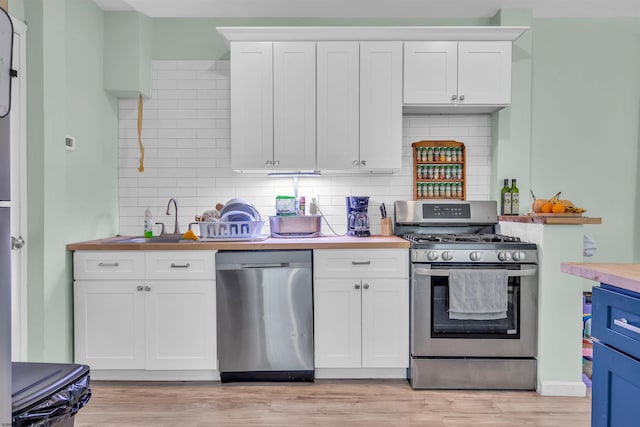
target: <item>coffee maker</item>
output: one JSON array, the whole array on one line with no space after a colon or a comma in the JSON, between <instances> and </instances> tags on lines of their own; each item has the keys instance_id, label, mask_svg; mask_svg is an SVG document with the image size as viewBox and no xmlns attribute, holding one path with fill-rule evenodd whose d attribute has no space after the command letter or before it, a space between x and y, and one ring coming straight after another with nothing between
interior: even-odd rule
<instances>
[{"instance_id":1,"label":"coffee maker","mask_svg":"<svg viewBox=\"0 0 640 427\"><path fill-rule=\"evenodd\" d=\"M370 226L368 214L367 215L369 196L346 196L347 226L347 235L361 237L366 237L370 236Z\"/></svg>"}]
</instances>

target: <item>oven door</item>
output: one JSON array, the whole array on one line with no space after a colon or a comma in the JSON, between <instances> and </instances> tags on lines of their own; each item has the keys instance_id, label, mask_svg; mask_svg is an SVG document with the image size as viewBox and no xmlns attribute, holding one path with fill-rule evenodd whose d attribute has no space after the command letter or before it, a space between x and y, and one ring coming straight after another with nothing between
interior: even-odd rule
<instances>
[{"instance_id":1,"label":"oven door","mask_svg":"<svg viewBox=\"0 0 640 427\"><path fill-rule=\"evenodd\" d=\"M537 337L537 312L538 300L537 265L477 264L416 264L412 264L412 317L411 352L413 357L535 357ZM448 315L449 296L448 276L451 269L508 269L508 303L507 318L495 320L464 320L450 319Z\"/></svg>"}]
</instances>

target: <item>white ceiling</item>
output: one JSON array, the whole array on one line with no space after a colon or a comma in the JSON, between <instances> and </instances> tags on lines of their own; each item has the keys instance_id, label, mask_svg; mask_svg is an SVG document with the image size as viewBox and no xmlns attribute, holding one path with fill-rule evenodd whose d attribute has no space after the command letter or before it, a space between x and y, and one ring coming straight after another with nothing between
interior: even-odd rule
<instances>
[{"instance_id":1,"label":"white ceiling","mask_svg":"<svg viewBox=\"0 0 640 427\"><path fill-rule=\"evenodd\" d=\"M534 17L607 17L640 16L640 0L93 0L100 8L110 11L137 11L150 17L263 17L268 18L285 17L364 18L467 18L492 17L500 8L523 8L532 9Z\"/></svg>"}]
</instances>

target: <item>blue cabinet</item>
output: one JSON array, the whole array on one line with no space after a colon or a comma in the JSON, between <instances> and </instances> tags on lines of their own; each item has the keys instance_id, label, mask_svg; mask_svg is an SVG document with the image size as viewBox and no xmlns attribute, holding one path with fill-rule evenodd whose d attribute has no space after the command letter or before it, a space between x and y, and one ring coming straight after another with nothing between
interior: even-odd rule
<instances>
[{"instance_id":1,"label":"blue cabinet","mask_svg":"<svg viewBox=\"0 0 640 427\"><path fill-rule=\"evenodd\" d=\"M593 289L593 301L592 335L595 339L593 351L592 427L636 427L640 425L639 409L640 405L640 294L623 290L603 284L599 287Z\"/></svg>"}]
</instances>

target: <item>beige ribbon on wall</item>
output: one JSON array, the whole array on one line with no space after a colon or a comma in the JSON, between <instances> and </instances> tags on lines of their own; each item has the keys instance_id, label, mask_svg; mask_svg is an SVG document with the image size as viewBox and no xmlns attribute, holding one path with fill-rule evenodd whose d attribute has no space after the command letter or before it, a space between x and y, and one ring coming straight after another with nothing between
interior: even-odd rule
<instances>
[{"instance_id":1,"label":"beige ribbon on wall","mask_svg":"<svg viewBox=\"0 0 640 427\"><path fill-rule=\"evenodd\" d=\"M137 126L138 136L138 140L140 153L140 157L138 170L140 173L144 172L144 146L141 139L142 126L143 114L143 99L141 94L139 95L138 108Z\"/></svg>"}]
</instances>

